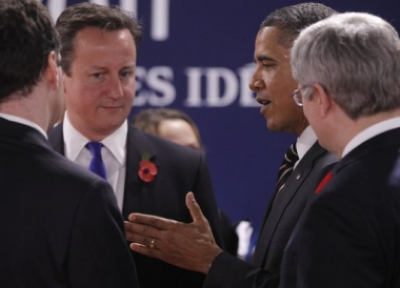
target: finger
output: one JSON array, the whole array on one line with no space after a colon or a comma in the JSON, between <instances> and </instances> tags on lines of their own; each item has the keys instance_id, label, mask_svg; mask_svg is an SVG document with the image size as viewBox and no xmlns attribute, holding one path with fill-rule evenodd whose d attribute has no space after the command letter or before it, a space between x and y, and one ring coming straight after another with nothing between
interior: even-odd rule
<instances>
[{"instance_id":1,"label":"finger","mask_svg":"<svg viewBox=\"0 0 400 288\"><path fill-rule=\"evenodd\" d=\"M135 237L139 237L156 238L160 238L161 232L162 231L158 229L153 227L126 221L125 220L124 225L125 231L127 239L133 239L132 242L135 240Z\"/></svg>"},{"instance_id":2,"label":"finger","mask_svg":"<svg viewBox=\"0 0 400 288\"><path fill-rule=\"evenodd\" d=\"M136 243L131 243L130 245L130 249L136 252L153 258L162 259L162 252L154 248L155 249L152 249L146 246Z\"/></svg>"},{"instance_id":3,"label":"finger","mask_svg":"<svg viewBox=\"0 0 400 288\"><path fill-rule=\"evenodd\" d=\"M125 235L125 239L129 242L138 243L144 245L146 245L146 239L147 237L134 233L128 232L126 230Z\"/></svg>"},{"instance_id":4,"label":"finger","mask_svg":"<svg viewBox=\"0 0 400 288\"><path fill-rule=\"evenodd\" d=\"M155 238L147 237L133 233L127 232L126 231L125 236L126 240L133 243L151 248L155 248L156 247L156 243L157 241L157 246L161 246L160 243L162 243L161 241Z\"/></svg>"},{"instance_id":5,"label":"finger","mask_svg":"<svg viewBox=\"0 0 400 288\"><path fill-rule=\"evenodd\" d=\"M139 213L133 213L128 216L128 220L132 222L142 224L147 227L151 226L157 229L166 230L170 229L173 225L177 223L177 221L152 215L150 215Z\"/></svg>"},{"instance_id":6,"label":"finger","mask_svg":"<svg viewBox=\"0 0 400 288\"><path fill-rule=\"evenodd\" d=\"M202 212L200 207L195 199L193 192L188 192L186 196L186 205L190 212L192 218L194 222L200 223L204 223L205 222L205 218Z\"/></svg>"},{"instance_id":7,"label":"finger","mask_svg":"<svg viewBox=\"0 0 400 288\"><path fill-rule=\"evenodd\" d=\"M126 233L125 237L128 242L136 243L142 245L147 246L151 243L151 239L156 239L154 238L150 238L141 236L141 235Z\"/></svg>"},{"instance_id":8,"label":"finger","mask_svg":"<svg viewBox=\"0 0 400 288\"><path fill-rule=\"evenodd\" d=\"M124 226L125 232L134 232L136 230L135 228L136 224L137 226L138 224L127 221L124 221Z\"/></svg>"}]
</instances>

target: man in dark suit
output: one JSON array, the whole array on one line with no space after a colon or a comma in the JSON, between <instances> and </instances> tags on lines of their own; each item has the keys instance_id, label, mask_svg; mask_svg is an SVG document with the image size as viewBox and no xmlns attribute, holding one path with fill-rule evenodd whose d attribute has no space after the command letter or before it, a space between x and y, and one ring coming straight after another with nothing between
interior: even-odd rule
<instances>
[{"instance_id":1,"label":"man in dark suit","mask_svg":"<svg viewBox=\"0 0 400 288\"><path fill-rule=\"evenodd\" d=\"M301 33L292 50L291 62L295 79L300 83L296 95L303 104L305 115L314 129L322 146L342 158L317 189L314 198L300 220L285 251L282 270L284 271L282 288L299 287L332 287L395 288L400 287L400 118L400 40L395 28L381 18L365 13L343 13L311 26Z\"/></svg>"},{"instance_id":2,"label":"man in dark suit","mask_svg":"<svg viewBox=\"0 0 400 288\"><path fill-rule=\"evenodd\" d=\"M203 155L199 152L142 132L128 125L127 118L132 106L135 90L136 49L141 37L141 28L137 21L117 8L88 3L82 3L66 8L58 19L56 25L60 33L62 45L61 49L63 76L65 88L66 114L62 124L56 127L49 136L54 148L68 158L86 168L91 167L92 153L101 156L99 174L112 184L121 211L126 220L129 213L138 212L154 214L190 223L191 217L185 206L185 194L189 191L194 191L219 243L218 213L211 183ZM204 280L204 275L178 268L172 265L138 254L134 255L141 287L202 287ZM93 145L102 149L93 153ZM153 242L151 246L158 244Z\"/></svg>"},{"instance_id":3,"label":"man in dark suit","mask_svg":"<svg viewBox=\"0 0 400 288\"><path fill-rule=\"evenodd\" d=\"M256 38L254 56L256 68L249 87L257 93L257 101L263 105L261 112L267 120L267 128L272 131L294 133L298 138L296 143L288 152L279 173L279 179L275 192L266 212L254 256L254 263L247 263L234 258L221 250L212 240L212 235L204 235L208 229L199 216L193 224L200 232L195 234L191 225L181 225L161 219L154 220L151 216L135 215L131 218L135 223L127 224L127 239L133 242L145 243L154 238L160 245L157 251L138 246L131 246L135 251L159 258L180 266L207 274L205 287L263 287L267 284L271 287L278 287L282 255L292 231L319 182L337 161L337 157L328 152L318 144L316 136L305 118L301 107L294 102L291 95L298 83L292 78L290 66L290 50L295 39L302 29L336 12L330 8L318 3L304 3L279 9L268 16L262 24ZM156 223L162 225L163 232L148 228L143 231L141 224L157 227ZM178 237L192 233L192 241L181 242ZM198 255L190 251L202 251ZM172 233L168 234L165 229L171 229ZM174 243L169 246L163 242ZM201 242L202 248L196 244ZM186 251L184 255L179 251ZM201 239L205 241L194 241Z\"/></svg>"},{"instance_id":4,"label":"man in dark suit","mask_svg":"<svg viewBox=\"0 0 400 288\"><path fill-rule=\"evenodd\" d=\"M47 9L37 0L1 0L0 5L0 178L0 229L2 233L0 240L0 282L2 287L107 287L112 288L139 287L135 271L135 266L124 237L123 222L111 186L106 182L69 161L51 149L45 131L52 127L61 114L63 105L61 73L59 66L59 37Z\"/></svg>"}]
</instances>

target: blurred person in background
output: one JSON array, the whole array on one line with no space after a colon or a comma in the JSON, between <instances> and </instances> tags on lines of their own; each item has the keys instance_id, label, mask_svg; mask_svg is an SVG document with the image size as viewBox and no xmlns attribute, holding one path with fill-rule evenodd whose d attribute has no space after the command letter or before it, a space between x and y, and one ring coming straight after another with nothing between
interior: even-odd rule
<instances>
[{"instance_id":1,"label":"blurred person in background","mask_svg":"<svg viewBox=\"0 0 400 288\"><path fill-rule=\"evenodd\" d=\"M203 147L198 127L195 123L192 118L182 111L170 108L160 108L156 109L145 109L140 111L132 120L132 125L138 129L143 131L160 137L176 143L180 145L198 150L203 151Z\"/></svg>"}]
</instances>

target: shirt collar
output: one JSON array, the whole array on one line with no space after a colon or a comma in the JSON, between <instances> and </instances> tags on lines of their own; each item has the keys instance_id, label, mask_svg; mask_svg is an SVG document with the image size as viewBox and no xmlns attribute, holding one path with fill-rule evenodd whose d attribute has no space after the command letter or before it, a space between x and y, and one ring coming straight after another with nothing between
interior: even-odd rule
<instances>
[{"instance_id":1,"label":"shirt collar","mask_svg":"<svg viewBox=\"0 0 400 288\"><path fill-rule=\"evenodd\" d=\"M116 130L111 134L101 141L105 147L107 147L120 164L121 166L125 163L126 155L126 140L127 138L128 124L126 119L123 124Z\"/></svg>"},{"instance_id":2,"label":"shirt collar","mask_svg":"<svg viewBox=\"0 0 400 288\"><path fill-rule=\"evenodd\" d=\"M371 126L365 129L360 132L348 142L344 149L342 154L342 158L358 146L363 143L377 135L378 135L392 129L399 128L400 126L400 117L396 117L386 120L382 121Z\"/></svg>"},{"instance_id":3,"label":"shirt collar","mask_svg":"<svg viewBox=\"0 0 400 288\"><path fill-rule=\"evenodd\" d=\"M65 147L65 155L69 160L75 161L79 154L85 146L90 140L84 136L78 131L73 127L68 118L68 113L65 113L63 124L63 131ZM126 119L123 124L116 130L111 134L102 140L101 142L110 152L117 160L122 166L125 162L126 150L126 140L127 138L128 124Z\"/></svg>"},{"instance_id":4,"label":"shirt collar","mask_svg":"<svg viewBox=\"0 0 400 288\"><path fill-rule=\"evenodd\" d=\"M48 139L47 133L37 124L31 121L21 117L9 114L4 113L0 113L0 117L5 119L9 121L15 122L21 124L29 126L37 130L47 139Z\"/></svg>"},{"instance_id":5,"label":"shirt collar","mask_svg":"<svg viewBox=\"0 0 400 288\"><path fill-rule=\"evenodd\" d=\"M317 140L317 137L314 131L311 126L308 126L301 134L297 140L296 147L299 158L300 161L302 158L307 152L314 144Z\"/></svg>"}]
</instances>

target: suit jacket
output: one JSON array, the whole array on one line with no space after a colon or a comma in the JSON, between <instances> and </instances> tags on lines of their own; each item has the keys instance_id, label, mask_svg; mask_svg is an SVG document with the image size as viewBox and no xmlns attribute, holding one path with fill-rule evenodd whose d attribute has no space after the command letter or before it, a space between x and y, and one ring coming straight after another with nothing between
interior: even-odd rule
<instances>
[{"instance_id":1,"label":"suit jacket","mask_svg":"<svg viewBox=\"0 0 400 288\"><path fill-rule=\"evenodd\" d=\"M295 226L307 203L311 199L315 189L325 174L330 170L337 160L336 156L332 155L324 149L316 142L304 156L298 164L286 182L275 201L271 200L266 211L254 256L254 264L246 263L230 257L225 253L220 254L213 263L208 275L207 275L205 287L237 288L242 287L277 287L279 283L279 278L281 262L283 251ZM271 198L274 199L276 195Z\"/></svg>"},{"instance_id":2,"label":"suit jacket","mask_svg":"<svg viewBox=\"0 0 400 288\"><path fill-rule=\"evenodd\" d=\"M157 215L188 223L192 222L190 214L185 204L185 196L188 191L193 191L197 201L211 226L217 242L221 244L217 208L209 175L203 154L192 149L184 147L138 130L130 125L128 129L127 142L127 155L125 187L122 213L125 220L130 213L137 212ZM185 270L152 258L137 254L132 252L137 266L139 282L142 288L177 287L202 287L205 276L200 273ZM151 154L150 160L156 165L158 172L153 182L148 183L143 181L138 177L139 163L142 159L142 154L147 151ZM49 137L54 149L64 154L64 144L61 124L51 131ZM113 249L110 245L109 249Z\"/></svg>"},{"instance_id":3,"label":"suit jacket","mask_svg":"<svg viewBox=\"0 0 400 288\"><path fill-rule=\"evenodd\" d=\"M335 287L392 288L400 288L400 128L385 132L370 139L358 146L342 159L333 170L333 176L320 193L313 199L300 220L290 240L284 255L282 270L282 287L287 288L291 287L306 288L318 287L331 288Z\"/></svg>"},{"instance_id":4,"label":"suit jacket","mask_svg":"<svg viewBox=\"0 0 400 288\"><path fill-rule=\"evenodd\" d=\"M3 234L0 238L0 282L2 287L41 287L72 287L76 288L93 287L130 287L134 288L139 287L135 271L135 266L125 241L123 223L111 186L106 182L82 169L52 150L50 144L40 132L33 128L0 118L0 230ZM113 250L108 249L112 246Z\"/></svg>"}]
</instances>

